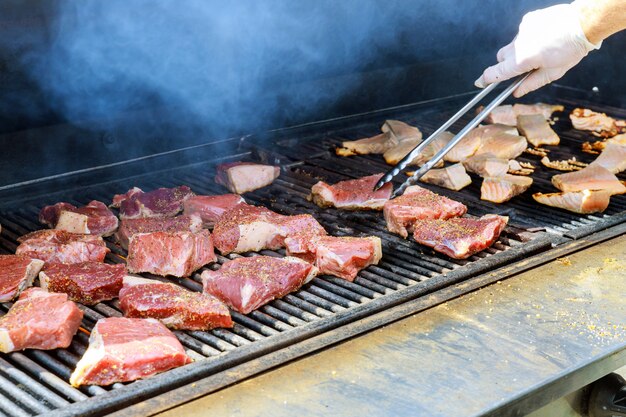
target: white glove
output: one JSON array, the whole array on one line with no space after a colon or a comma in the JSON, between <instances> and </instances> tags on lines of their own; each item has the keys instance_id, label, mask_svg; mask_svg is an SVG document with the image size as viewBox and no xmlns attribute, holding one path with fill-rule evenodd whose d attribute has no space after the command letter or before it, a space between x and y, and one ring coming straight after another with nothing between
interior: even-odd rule
<instances>
[{"instance_id":1,"label":"white glove","mask_svg":"<svg viewBox=\"0 0 626 417\"><path fill-rule=\"evenodd\" d=\"M483 88L492 83L506 80L534 69L537 69L514 92L514 97L520 97L549 83L560 78L570 69L581 61L591 50L600 48L602 41L595 45L591 44L587 39L580 24L578 12L572 4L562 4L528 13L524 16L520 25L518 34L512 42L499 50L496 57L499 63L486 69L482 75L475 83L476 87Z\"/></svg>"}]
</instances>

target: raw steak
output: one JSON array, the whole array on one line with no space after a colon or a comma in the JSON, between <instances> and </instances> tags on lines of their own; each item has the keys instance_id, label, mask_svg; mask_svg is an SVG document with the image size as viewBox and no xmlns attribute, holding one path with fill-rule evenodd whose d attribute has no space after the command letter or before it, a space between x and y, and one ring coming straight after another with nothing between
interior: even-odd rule
<instances>
[{"instance_id":1,"label":"raw steak","mask_svg":"<svg viewBox=\"0 0 626 417\"><path fill-rule=\"evenodd\" d=\"M204 291L220 299L235 310L243 314L247 314L276 298L280 298L297 289L314 278L317 273L317 268L310 264L300 259L292 257L278 258L266 256L255 256L238 258L226 263L218 271L206 270L202 273Z\"/></svg>"},{"instance_id":2,"label":"raw steak","mask_svg":"<svg viewBox=\"0 0 626 417\"><path fill-rule=\"evenodd\" d=\"M610 202L611 192L604 190L595 191L587 190L579 191L543 194L539 193L533 194L533 198L538 202L542 204L582 214L586 214L599 212L603 212L608 206Z\"/></svg>"},{"instance_id":3,"label":"raw steak","mask_svg":"<svg viewBox=\"0 0 626 417\"><path fill-rule=\"evenodd\" d=\"M333 275L353 282L359 271L370 265L378 264L382 256L381 240L377 237L345 237L323 236L311 236L307 234L299 234L285 240L287 255L297 257L314 264L318 269L320 274Z\"/></svg>"},{"instance_id":4,"label":"raw steak","mask_svg":"<svg viewBox=\"0 0 626 417\"><path fill-rule=\"evenodd\" d=\"M42 208L39 214L39 220L40 222L58 230L62 230L73 233L91 234L95 235L108 236L114 233L118 226L118 219L109 209L105 204L99 201L94 200L85 206L78 208L68 203L63 202Z\"/></svg>"},{"instance_id":5,"label":"raw steak","mask_svg":"<svg viewBox=\"0 0 626 417\"><path fill-rule=\"evenodd\" d=\"M95 261L102 262L109 251L103 239L99 236L83 234L75 234L60 230L41 230L27 234L17 239L21 243L16 250L16 253L45 261L47 263L64 263L69 264L90 261Z\"/></svg>"},{"instance_id":6,"label":"raw steak","mask_svg":"<svg viewBox=\"0 0 626 417\"><path fill-rule=\"evenodd\" d=\"M190 363L192 361L174 334L158 321L153 319L113 318L99 319L94 327L89 338L89 347L77 365L70 378L70 384L75 387L82 385L108 385L118 382L126 382L148 377L161 372Z\"/></svg>"},{"instance_id":7,"label":"raw steak","mask_svg":"<svg viewBox=\"0 0 626 417\"><path fill-rule=\"evenodd\" d=\"M18 255L0 255L0 302L7 302L12 300L28 287L32 286L33 281L45 263L38 259L32 259L26 256Z\"/></svg>"},{"instance_id":8,"label":"raw steak","mask_svg":"<svg viewBox=\"0 0 626 417\"><path fill-rule=\"evenodd\" d=\"M534 114L530 115L521 115L517 117L517 126L521 134L526 137L527 141L535 147L539 147L543 145L558 145L560 142L560 138L552 129L544 117L539 114Z\"/></svg>"},{"instance_id":9,"label":"raw steak","mask_svg":"<svg viewBox=\"0 0 626 417\"><path fill-rule=\"evenodd\" d=\"M47 350L68 347L71 343L73 335L77 332L84 313L64 294L49 293L39 288L29 288L22 293L6 315L0 318L0 351L5 353L27 349L38 349Z\"/></svg>"},{"instance_id":10,"label":"raw steak","mask_svg":"<svg viewBox=\"0 0 626 417\"><path fill-rule=\"evenodd\" d=\"M215 179L216 183L220 184L224 186L233 193L241 194L264 187L272 183L280 174L280 169L278 166L264 165L255 163L243 162L234 162L222 164L217 166L217 174Z\"/></svg>"},{"instance_id":11,"label":"raw steak","mask_svg":"<svg viewBox=\"0 0 626 417\"><path fill-rule=\"evenodd\" d=\"M79 302L86 305L93 305L101 301L110 300L117 297L122 285L122 281L127 272L124 264L114 265L90 261L68 265L56 263L46 265L39 275L41 287L46 291L67 294L72 301Z\"/></svg>"},{"instance_id":12,"label":"raw steak","mask_svg":"<svg viewBox=\"0 0 626 417\"><path fill-rule=\"evenodd\" d=\"M582 191L586 189L593 190L607 190L612 192L612 194L621 194L626 193L626 186L611 172L602 166L593 164L581 170L553 176L551 181L554 186L563 192Z\"/></svg>"},{"instance_id":13,"label":"raw steak","mask_svg":"<svg viewBox=\"0 0 626 417\"><path fill-rule=\"evenodd\" d=\"M219 327L232 327L233 323L228 308L216 298L208 294L195 292L183 288L175 284L131 276L125 276L123 287L119 294L120 306L126 317L137 318L150 318L157 319L169 328L191 330L208 330Z\"/></svg>"},{"instance_id":14,"label":"raw steak","mask_svg":"<svg viewBox=\"0 0 626 417\"><path fill-rule=\"evenodd\" d=\"M234 194L224 194L226 195L204 196L205 195L194 196L188 199L184 203L184 215L195 215L200 217L205 227L213 228L218 219L227 211L239 204L246 202L240 195Z\"/></svg>"},{"instance_id":15,"label":"raw steak","mask_svg":"<svg viewBox=\"0 0 626 417\"><path fill-rule=\"evenodd\" d=\"M463 164L458 163L441 169L432 169L420 178L420 181L440 186L452 190L457 191L471 184L471 177L467 174Z\"/></svg>"},{"instance_id":16,"label":"raw steak","mask_svg":"<svg viewBox=\"0 0 626 417\"><path fill-rule=\"evenodd\" d=\"M121 246L127 250L130 237L135 234L140 233L150 233L159 231L164 232L179 232L188 231L194 233L199 232L202 228L202 220L197 216L188 216L184 215L171 218L149 218L123 219L117 232L116 237Z\"/></svg>"},{"instance_id":17,"label":"raw steak","mask_svg":"<svg viewBox=\"0 0 626 417\"><path fill-rule=\"evenodd\" d=\"M388 229L390 232L398 234L405 238L412 229L412 226L415 221L421 219L447 219L453 217L459 217L463 215L467 212L467 207L461 203L439 195L419 186L410 186L405 191L403 195L391 200L386 203L383 210Z\"/></svg>"},{"instance_id":18,"label":"raw steak","mask_svg":"<svg viewBox=\"0 0 626 417\"><path fill-rule=\"evenodd\" d=\"M188 186L180 186L173 188L161 188L147 193L136 187L123 194L114 196L112 206L120 208L120 219L147 217L172 217L182 210L183 202L194 194Z\"/></svg>"},{"instance_id":19,"label":"raw steak","mask_svg":"<svg viewBox=\"0 0 626 417\"><path fill-rule=\"evenodd\" d=\"M374 186L383 174L377 174L357 179L342 181L333 185L320 181L313 186L311 192L311 198L314 203L323 208L328 207L334 207L342 209L355 210L363 209L380 210L389 199L393 191L392 184L388 183L376 191L373 191Z\"/></svg>"},{"instance_id":20,"label":"raw steak","mask_svg":"<svg viewBox=\"0 0 626 417\"><path fill-rule=\"evenodd\" d=\"M199 268L216 260L211 236L208 230L204 229L197 233L187 232L159 232L134 234L130 239L127 262L128 270L133 273L146 272L162 276L171 275L178 277L184 277L189 276Z\"/></svg>"},{"instance_id":21,"label":"raw steak","mask_svg":"<svg viewBox=\"0 0 626 417\"><path fill-rule=\"evenodd\" d=\"M413 237L417 242L456 259L464 259L491 246L498 238L508 221L508 217L489 214L479 218L456 218L445 220L419 220L414 223Z\"/></svg>"},{"instance_id":22,"label":"raw steak","mask_svg":"<svg viewBox=\"0 0 626 417\"><path fill-rule=\"evenodd\" d=\"M529 177L506 174L499 177L485 177L481 186L481 200L491 201L497 203L502 203L507 201L514 197L523 193L532 185L533 179Z\"/></svg>"},{"instance_id":23,"label":"raw steak","mask_svg":"<svg viewBox=\"0 0 626 417\"><path fill-rule=\"evenodd\" d=\"M309 214L289 216L281 215L263 207L258 207L245 204L239 204L221 217L216 224L213 233L215 247L224 255L232 252L240 253L265 249L278 249L284 246L284 239L289 236L302 231L306 231L311 234L326 234L325 229Z\"/></svg>"}]
</instances>

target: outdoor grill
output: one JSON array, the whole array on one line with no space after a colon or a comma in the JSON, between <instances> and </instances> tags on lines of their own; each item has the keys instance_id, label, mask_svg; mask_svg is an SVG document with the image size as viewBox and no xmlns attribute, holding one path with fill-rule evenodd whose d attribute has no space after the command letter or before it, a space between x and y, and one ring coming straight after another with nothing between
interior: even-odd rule
<instances>
[{"instance_id":1,"label":"outdoor grill","mask_svg":"<svg viewBox=\"0 0 626 417\"><path fill-rule=\"evenodd\" d=\"M520 159L538 166L529 192L501 205L480 201L479 179L474 176L472 185L456 192L429 185L424 187L465 203L471 216L495 213L510 216L509 225L498 241L490 248L466 260L454 260L388 232L380 212L352 212L320 208L306 199L312 185L319 180L332 182L384 172L388 167L380 155L343 158L334 155L334 149L343 140L374 135L385 119L394 118L419 127L427 135L448 118L468 97L461 95L378 112L205 144L171 153L2 188L0 253L14 253L19 236L41 228L36 218L41 207L61 201L82 205L93 199L109 203L114 195L136 186L146 190L187 184L198 194L220 194L226 191L213 182L215 164L221 162L239 160L267 162L281 165L281 175L272 185L245 195L247 202L264 206L283 214L311 213L333 235L344 236L377 235L383 239L383 258L379 265L366 268L353 283L326 275L316 278L300 290L246 315L233 313L234 328L208 331L175 331L177 336L196 362L144 380L107 387L89 386L77 389L68 385L69 376L88 345L88 335L80 331L69 348L50 351L30 350L3 355L0 359L0 408L2 415L19 416L44 414L95 416L114 412L148 399L158 399L174 389L203 379L213 378L212 391L263 370L249 370L234 377L227 374L228 369L291 346L421 297L428 300L418 306L423 309L507 276L497 272L485 281L485 272L529 268L520 261L536 259L535 263L548 261L580 247L571 244L578 239L600 233L603 239L623 233L626 219L626 196L614 196L608 209L603 214L579 215L539 205L532 200L532 192L551 192L550 176L557 173L542 166L537 156L524 154ZM553 86L542 93L541 101L566 105L554 127L563 142L549 154L552 159L566 159L573 156L588 163L595 157L581 152L581 143L593 139L589 134L573 130L567 116L574 107L586 107L619 118L626 118L626 111L602 105L589 96ZM82 308L85 313L83 327L90 331L100 317L121 316L118 301ZM109 254L106 262L124 262L125 252L108 237ZM170 280L197 292L202 289L198 271L190 278ZM237 255L230 255L207 267L214 270ZM269 368L293 358L286 356L267 363ZM171 406L186 399L169 396L164 401ZM260 252L270 256L284 256L283 250ZM470 119L468 115L454 126L456 131ZM323 343L330 344L350 335L346 334ZM12 304L4 303L1 310L6 312ZM384 319L370 326L379 326L385 323ZM294 349L298 356L307 352ZM405 178L396 178L396 185Z\"/></svg>"}]
</instances>

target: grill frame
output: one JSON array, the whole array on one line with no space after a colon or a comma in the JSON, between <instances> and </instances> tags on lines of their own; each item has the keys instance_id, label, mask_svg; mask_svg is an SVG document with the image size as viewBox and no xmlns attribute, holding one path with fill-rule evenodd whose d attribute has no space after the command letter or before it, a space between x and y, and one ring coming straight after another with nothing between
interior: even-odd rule
<instances>
[{"instance_id":1,"label":"grill frame","mask_svg":"<svg viewBox=\"0 0 626 417\"><path fill-rule=\"evenodd\" d=\"M626 220L626 209L612 215L547 233L526 233L513 218L507 232L512 240L529 241L502 252L451 269L446 275L427 277L418 284L382 295L375 294L383 288L380 271L376 274L364 273L362 288L358 291L339 279L316 279L315 283L322 288L300 300L315 308L316 298L333 298L324 287L335 293L338 307L331 308L326 316L303 325L305 315L293 321L295 327L282 333L265 325L267 319L262 312L252 313L253 322L240 315L235 315L235 322L257 329L250 331L240 329L228 338L232 345L244 344L227 353L132 384L117 384L109 391L95 386L84 390L90 399L65 406L58 398L51 397L60 407L52 415L89 415L104 414L148 398L166 399L165 407L179 401L166 392L199 379L216 379L223 382L213 387L218 389L234 381L227 371L233 367L272 354L279 354L283 363L293 357L282 352L358 321L367 319L373 327L364 327L365 331L395 319L384 310L399 308L408 315L511 275L520 269L552 259L566 248L571 252L594 243L599 235L604 239L623 228L619 225ZM283 165L288 171L276 182L286 195L293 191L293 197L279 199L269 190L260 190L247 199L287 214L309 212L317 208L302 198L317 176L331 181L342 179L340 175L357 176L374 173L364 170L363 160L377 168L381 166L372 156L358 159L339 159L339 166L347 166L349 170L338 172L336 166L306 162L328 158L342 131L367 136L374 125L392 115L406 121L406 114L435 114L444 119L443 106L450 112L463 97L454 97L376 113L267 133L261 136L232 139L190 148L175 154L156 155L151 158L11 187L0 190L10 200L0 206L0 213L11 211L9 229L16 236L37 226L32 214L40 205L63 201L76 202L66 197L78 189L84 197L108 200L116 192L122 192L136 184L148 189L185 183L185 171L210 173L209 165L225 160L250 159ZM86 336L78 335L83 343L55 356L40 352L10 354L12 363L21 361L31 367L37 359L67 380L67 365L80 355ZM329 212L322 212L322 222L329 217L351 226L347 229L327 227L332 234L364 233L371 230L362 224L378 215L370 213ZM220 350L219 340L176 332L185 345L213 354ZM415 255L415 245L386 234L384 252L402 261L401 255ZM445 268L453 263L443 257L430 257L429 251L420 250L429 261L423 265L420 259L413 259L416 276L427 274L438 267ZM60 381L46 383L59 393L80 401L86 398L82 391L68 391ZM99 314L119 314L113 308L105 304L85 311L92 326ZM468 204L471 214L502 211L474 199ZM297 161L308 143L326 137L322 149L313 148L305 162ZM222 190L211 184L194 184L189 183L196 192L218 193ZM180 282L187 287L198 291L199 282L190 279ZM432 186L436 192L458 199L459 194ZM316 349L344 339L341 330L338 335ZM0 245L9 251L15 248L3 238ZM168 179L152 180L163 172L169 173ZM174 165L173 169L161 169L164 161ZM220 149L225 158L210 158ZM358 305L359 296L373 299ZM238 376L237 380L252 375L251 371ZM587 237L573 246L571 240ZM0 392L6 392L3 382L0 378ZM261 253L276 256L281 253L263 251ZM435 119L424 131L438 124ZM253 340L253 344L244 342L241 338ZM114 254L111 261L121 262ZM147 165L148 174L140 174ZM291 304L288 298L283 309ZM289 143L299 147L291 150ZM30 399L23 399L27 407ZM40 407L31 403L31 409ZM280 153L273 151L278 145ZM359 131L363 124L368 128ZM198 346L198 339L205 343ZM229 350L228 343L222 349Z\"/></svg>"}]
</instances>

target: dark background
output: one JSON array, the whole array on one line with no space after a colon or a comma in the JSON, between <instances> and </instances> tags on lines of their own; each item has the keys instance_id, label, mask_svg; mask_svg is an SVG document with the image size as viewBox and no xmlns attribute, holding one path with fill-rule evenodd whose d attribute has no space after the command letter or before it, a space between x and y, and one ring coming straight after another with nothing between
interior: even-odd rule
<instances>
[{"instance_id":1,"label":"dark background","mask_svg":"<svg viewBox=\"0 0 626 417\"><path fill-rule=\"evenodd\" d=\"M555 1L450 0L430 1L372 0L246 1L165 1L161 0L53 1L4 0L0 6L0 133L2 185L160 152L238 135L358 113L472 91L473 83L485 67L494 63L497 50L512 39L525 12L550 5ZM596 51L558 82L563 85L588 90L597 86L603 98L622 108L626 105L626 32L607 40L600 51Z\"/></svg>"}]
</instances>

